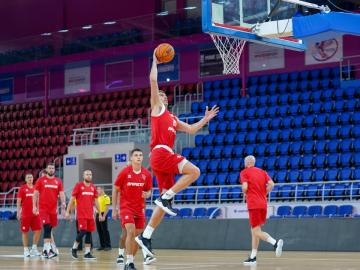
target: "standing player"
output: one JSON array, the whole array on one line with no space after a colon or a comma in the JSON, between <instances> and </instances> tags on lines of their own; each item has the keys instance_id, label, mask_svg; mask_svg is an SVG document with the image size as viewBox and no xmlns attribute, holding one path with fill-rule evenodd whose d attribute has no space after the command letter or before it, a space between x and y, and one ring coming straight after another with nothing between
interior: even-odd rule
<instances>
[{"instance_id":1,"label":"standing player","mask_svg":"<svg viewBox=\"0 0 360 270\"><path fill-rule=\"evenodd\" d=\"M41 255L38 250L37 247L41 232L41 221L39 215L34 215L32 210L33 208L33 196L34 192L33 179L33 174L26 174L25 179L26 184L21 186L17 195L17 220L21 221L21 225L22 238L24 249L24 257L37 256ZM28 234L30 227L33 232L33 236L32 247L29 251L29 239Z\"/></svg>"},{"instance_id":2,"label":"standing player","mask_svg":"<svg viewBox=\"0 0 360 270\"><path fill-rule=\"evenodd\" d=\"M195 182L200 175L200 169L180 155L173 152L174 143L176 138L176 131L181 131L190 134L195 134L213 118L217 115L219 108L215 106L210 110L206 107L205 115L199 122L190 125L180 120L167 110L168 102L166 94L158 89L157 76L158 75L157 66L158 62L154 51L152 67L150 74L151 96L150 100L151 106L151 146L150 165L157 180L159 189L162 195L155 201L156 207L148 224L144 231L140 236L136 237L137 242L149 255L154 256L151 246L151 237L154 231L161 221L166 213L173 216L178 215L172 207L172 202L174 195ZM175 174L183 174L175 184Z\"/></svg>"},{"instance_id":3,"label":"standing player","mask_svg":"<svg viewBox=\"0 0 360 270\"><path fill-rule=\"evenodd\" d=\"M99 211L99 205L97 200L98 194L97 196L96 188L92 182L92 172L89 170L85 170L83 174L83 182L78 182L73 189L72 196L68 205L66 213L66 218L70 220L70 212L75 200L76 200L76 209L79 233L77 235L72 248L71 253L73 259L78 259L77 248L85 235L85 250L84 259L91 260L97 259L91 253L91 234L95 229L94 211L93 209L95 204L97 210Z\"/></svg>"},{"instance_id":4,"label":"standing player","mask_svg":"<svg viewBox=\"0 0 360 270\"><path fill-rule=\"evenodd\" d=\"M247 206L249 214L249 221L251 226L252 244L252 250L248 259L243 262L247 265L252 265L256 264L256 257L260 239L273 245L277 257L280 257L282 253L283 241L282 239L276 240L267 233L262 231L261 228L266 222L267 210L267 194L273 189L274 183L265 171L259 168L255 167L255 157L250 155L245 158L245 169L241 171L240 176L243 191L246 195Z\"/></svg>"},{"instance_id":5,"label":"standing player","mask_svg":"<svg viewBox=\"0 0 360 270\"><path fill-rule=\"evenodd\" d=\"M142 166L143 156L142 150L138 149L133 149L130 154L131 165L127 166L120 172L115 181L112 195L113 203L112 202L113 210L113 219L117 219L117 213L116 208L118 192L120 192L120 208L121 224L126 230L126 236L125 249L127 257L125 268L125 270L135 270L134 257L138 248L134 238L141 233L145 225L145 198L147 198L151 195L152 179L150 172L146 168ZM121 254L120 253L116 263L121 263Z\"/></svg>"},{"instance_id":6,"label":"standing player","mask_svg":"<svg viewBox=\"0 0 360 270\"><path fill-rule=\"evenodd\" d=\"M41 177L36 181L34 194L33 201L33 214L40 214L40 217L43 224L43 235L44 241L43 256L46 258L51 258L57 256L57 254L51 247L51 237L52 229L56 227L58 223L57 216L57 209L58 197L60 196L61 203L61 207L62 215L66 214L65 213L65 209L66 205L62 182L59 178L55 177L55 167L53 163L48 164L46 169L47 175Z\"/></svg>"}]
</instances>

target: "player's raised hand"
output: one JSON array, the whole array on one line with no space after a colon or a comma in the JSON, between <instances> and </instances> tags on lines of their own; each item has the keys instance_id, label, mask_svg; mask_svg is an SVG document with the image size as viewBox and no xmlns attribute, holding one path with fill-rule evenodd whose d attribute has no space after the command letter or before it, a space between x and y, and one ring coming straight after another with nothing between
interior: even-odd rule
<instances>
[{"instance_id":1,"label":"player's raised hand","mask_svg":"<svg viewBox=\"0 0 360 270\"><path fill-rule=\"evenodd\" d=\"M217 115L219 111L219 107L216 105L215 105L209 110L208 106L206 106L206 109L204 118L208 121L209 121Z\"/></svg>"},{"instance_id":2,"label":"player's raised hand","mask_svg":"<svg viewBox=\"0 0 360 270\"><path fill-rule=\"evenodd\" d=\"M155 52L156 54L156 47L153 53L153 62L156 62L156 64L160 64L160 63L157 58Z\"/></svg>"}]
</instances>

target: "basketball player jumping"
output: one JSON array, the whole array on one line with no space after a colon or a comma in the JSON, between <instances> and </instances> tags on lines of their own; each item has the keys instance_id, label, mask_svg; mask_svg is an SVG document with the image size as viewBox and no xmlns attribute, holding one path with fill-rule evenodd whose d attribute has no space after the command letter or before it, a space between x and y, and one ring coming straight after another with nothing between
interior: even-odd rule
<instances>
[{"instance_id":1,"label":"basketball player jumping","mask_svg":"<svg viewBox=\"0 0 360 270\"><path fill-rule=\"evenodd\" d=\"M167 110L168 100L166 94L158 89L157 77L158 75L157 64L159 64L154 51L152 67L150 74L151 96L150 100L151 106L151 145L150 164L157 181L159 189L162 195L155 201L156 207L148 224L143 233L134 239L150 256L154 256L151 246L151 237L154 231L161 221L166 213L173 216L177 215L176 211L172 208L172 200L175 194L179 192L195 182L200 175L200 169L180 155L173 152L174 143L176 138L176 131L181 131L190 134L195 134L213 118L217 115L219 108L215 106L209 110L207 106L203 119L191 125L180 120ZM175 174L183 174L175 184Z\"/></svg>"}]
</instances>

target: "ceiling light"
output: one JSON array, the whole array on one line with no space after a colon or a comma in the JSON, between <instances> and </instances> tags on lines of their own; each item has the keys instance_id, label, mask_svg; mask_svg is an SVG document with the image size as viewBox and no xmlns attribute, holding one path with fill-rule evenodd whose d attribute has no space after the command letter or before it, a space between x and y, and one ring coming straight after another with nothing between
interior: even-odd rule
<instances>
[{"instance_id":1,"label":"ceiling light","mask_svg":"<svg viewBox=\"0 0 360 270\"><path fill-rule=\"evenodd\" d=\"M50 36L53 34L49 32L44 32L46 33L42 33L41 36Z\"/></svg>"},{"instance_id":2,"label":"ceiling light","mask_svg":"<svg viewBox=\"0 0 360 270\"><path fill-rule=\"evenodd\" d=\"M92 25L86 25L82 27L82 29L86 29L85 30L93 28L92 27Z\"/></svg>"},{"instance_id":3,"label":"ceiling light","mask_svg":"<svg viewBox=\"0 0 360 270\"><path fill-rule=\"evenodd\" d=\"M58 31L60 33L65 33L69 31L68 29L63 29Z\"/></svg>"},{"instance_id":4,"label":"ceiling light","mask_svg":"<svg viewBox=\"0 0 360 270\"><path fill-rule=\"evenodd\" d=\"M102 23L105 25L111 25L116 24L116 21L108 21L106 22Z\"/></svg>"},{"instance_id":5,"label":"ceiling light","mask_svg":"<svg viewBox=\"0 0 360 270\"><path fill-rule=\"evenodd\" d=\"M165 16L169 14L169 12L167 11L162 12L155 14L158 16Z\"/></svg>"},{"instance_id":6,"label":"ceiling light","mask_svg":"<svg viewBox=\"0 0 360 270\"><path fill-rule=\"evenodd\" d=\"M188 10L192 10L198 8L195 6L188 6L190 7L186 7L183 9Z\"/></svg>"}]
</instances>

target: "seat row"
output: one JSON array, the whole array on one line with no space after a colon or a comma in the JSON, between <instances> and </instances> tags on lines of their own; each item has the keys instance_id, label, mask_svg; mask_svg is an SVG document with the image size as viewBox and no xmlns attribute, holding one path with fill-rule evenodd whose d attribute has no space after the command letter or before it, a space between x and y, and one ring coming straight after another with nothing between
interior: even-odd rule
<instances>
[{"instance_id":1,"label":"seat row","mask_svg":"<svg viewBox=\"0 0 360 270\"><path fill-rule=\"evenodd\" d=\"M280 206L278 207L276 215L270 217L273 218L297 218L312 217L310 218L319 217L349 217L353 216L354 208L352 205L339 205L341 206L333 205L327 205L324 207L321 205L312 205L308 207L306 206L296 206L293 208L290 206Z\"/></svg>"}]
</instances>

